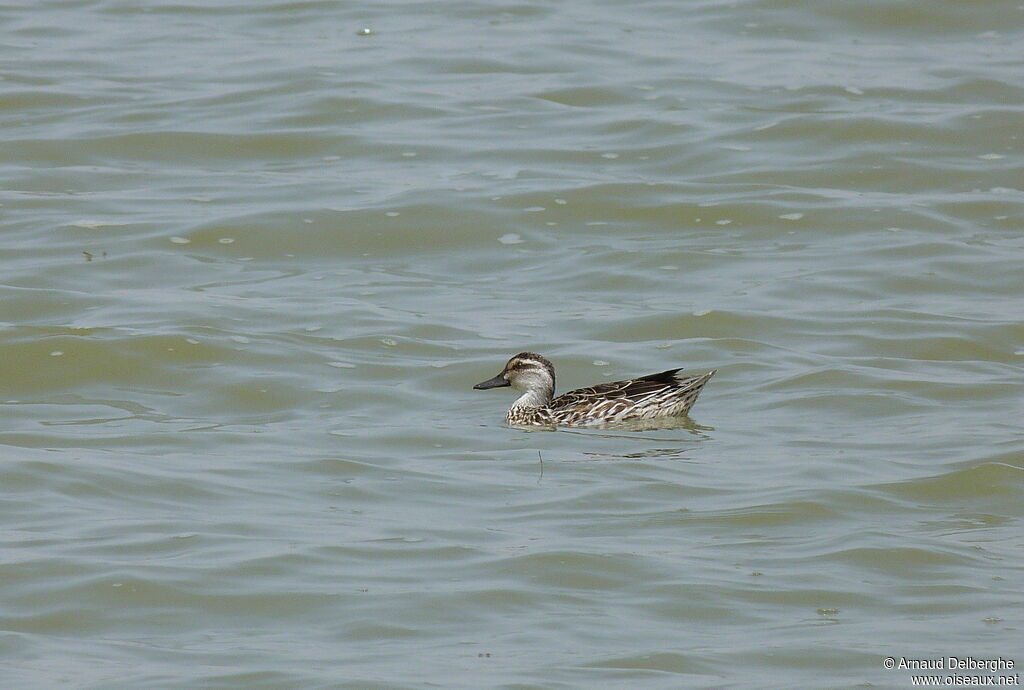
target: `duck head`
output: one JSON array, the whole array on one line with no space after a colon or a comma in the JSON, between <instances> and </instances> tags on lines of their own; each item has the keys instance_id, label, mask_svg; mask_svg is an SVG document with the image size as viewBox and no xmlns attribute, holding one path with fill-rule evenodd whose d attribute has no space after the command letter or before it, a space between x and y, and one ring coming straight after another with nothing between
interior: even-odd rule
<instances>
[{"instance_id":1,"label":"duck head","mask_svg":"<svg viewBox=\"0 0 1024 690\"><path fill-rule=\"evenodd\" d=\"M546 405L553 397L555 385L555 378L553 366L546 358L535 353L523 352L510 358L503 369L497 376L475 385L474 389L482 390L509 386L524 394L516 404L536 406Z\"/></svg>"}]
</instances>

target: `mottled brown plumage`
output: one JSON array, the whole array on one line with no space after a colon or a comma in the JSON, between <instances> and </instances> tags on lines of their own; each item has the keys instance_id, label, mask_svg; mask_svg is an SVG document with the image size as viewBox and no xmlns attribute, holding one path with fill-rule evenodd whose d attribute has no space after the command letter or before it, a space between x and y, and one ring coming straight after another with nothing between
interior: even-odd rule
<instances>
[{"instance_id":1,"label":"mottled brown plumage","mask_svg":"<svg viewBox=\"0 0 1024 690\"><path fill-rule=\"evenodd\" d=\"M510 386L523 393L508 411L506 419L511 425L585 426L686 415L707 382L717 371L712 371L699 376L677 376L678 368L633 379L606 383L574 390L554 398L555 381L554 368L550 361L536 353L524 352L513 356L497 376L473 387L479 389Z\"/></svg>"}]
</instances>

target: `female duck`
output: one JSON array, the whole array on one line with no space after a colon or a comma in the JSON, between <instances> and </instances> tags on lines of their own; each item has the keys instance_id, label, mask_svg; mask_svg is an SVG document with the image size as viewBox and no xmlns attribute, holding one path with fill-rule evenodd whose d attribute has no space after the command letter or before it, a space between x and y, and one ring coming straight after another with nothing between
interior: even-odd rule
<instances>
[{"instance_id":1,"label":"female duck","mask_svg":"<svg viewBox=\"0 0 1024 690\"><path fill-rule=\"evenodd\" d=\"M474 386L475 390L509 386L522 393L507 412L506 420L511 425L580 426L685 416L708 381L717 370L698 376L677 377L675 369L628 380L606 383L571 391L554 398L555 378L553 366L547 359L535 353L523 352L512 357L497 376Z\"/></svg>"}]
</instances>

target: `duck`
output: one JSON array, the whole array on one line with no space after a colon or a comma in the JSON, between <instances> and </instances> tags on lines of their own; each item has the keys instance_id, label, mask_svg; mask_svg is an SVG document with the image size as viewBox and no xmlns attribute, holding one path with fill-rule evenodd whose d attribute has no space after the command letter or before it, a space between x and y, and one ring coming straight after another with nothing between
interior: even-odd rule
<instances>
[{"instance_id":1,"label":"duck","mask_svg":"<svg viewBox=\"0 0 1024 690\"><path fill-rule=\"evenodd\" d=\"M472 386L478 391L501 387L511 387L522 394L511 406L506 416L507 423L514 426L590 426L642 420L685 416L696 401L701 391L717 370L694 376L678 376L679 368L626 380L604 383L567 392L555 397L555 373L553 364L541 354L522 352L510 358L497 376Z\"/></svg>"}]
</instances>

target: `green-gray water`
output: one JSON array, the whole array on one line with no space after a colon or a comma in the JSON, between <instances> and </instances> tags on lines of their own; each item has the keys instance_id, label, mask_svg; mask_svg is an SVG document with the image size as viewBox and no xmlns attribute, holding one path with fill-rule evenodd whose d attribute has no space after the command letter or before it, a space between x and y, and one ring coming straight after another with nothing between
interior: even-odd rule
<instances>
[{"instance_id":1,"label":"green-gray water","mask_svg":"<svg viewBox=\"0 0 1024 690\"><path fill-rule=\"evenodd\" d=\"M883 658L1008 657L1024 665L1024 270L1024 7L1017 2L592 1L391 3L25 0L0 7L0 215L4 269L0 287L0 522L0 684L5 688L811 688L910 687L910 671L884 669ZM560 390L682 366L691 374L719 368L684 426L653 431L518 431L502 424L512 393L470 389L527 348L555 361Z\"/></svg>"}]
</instances>

